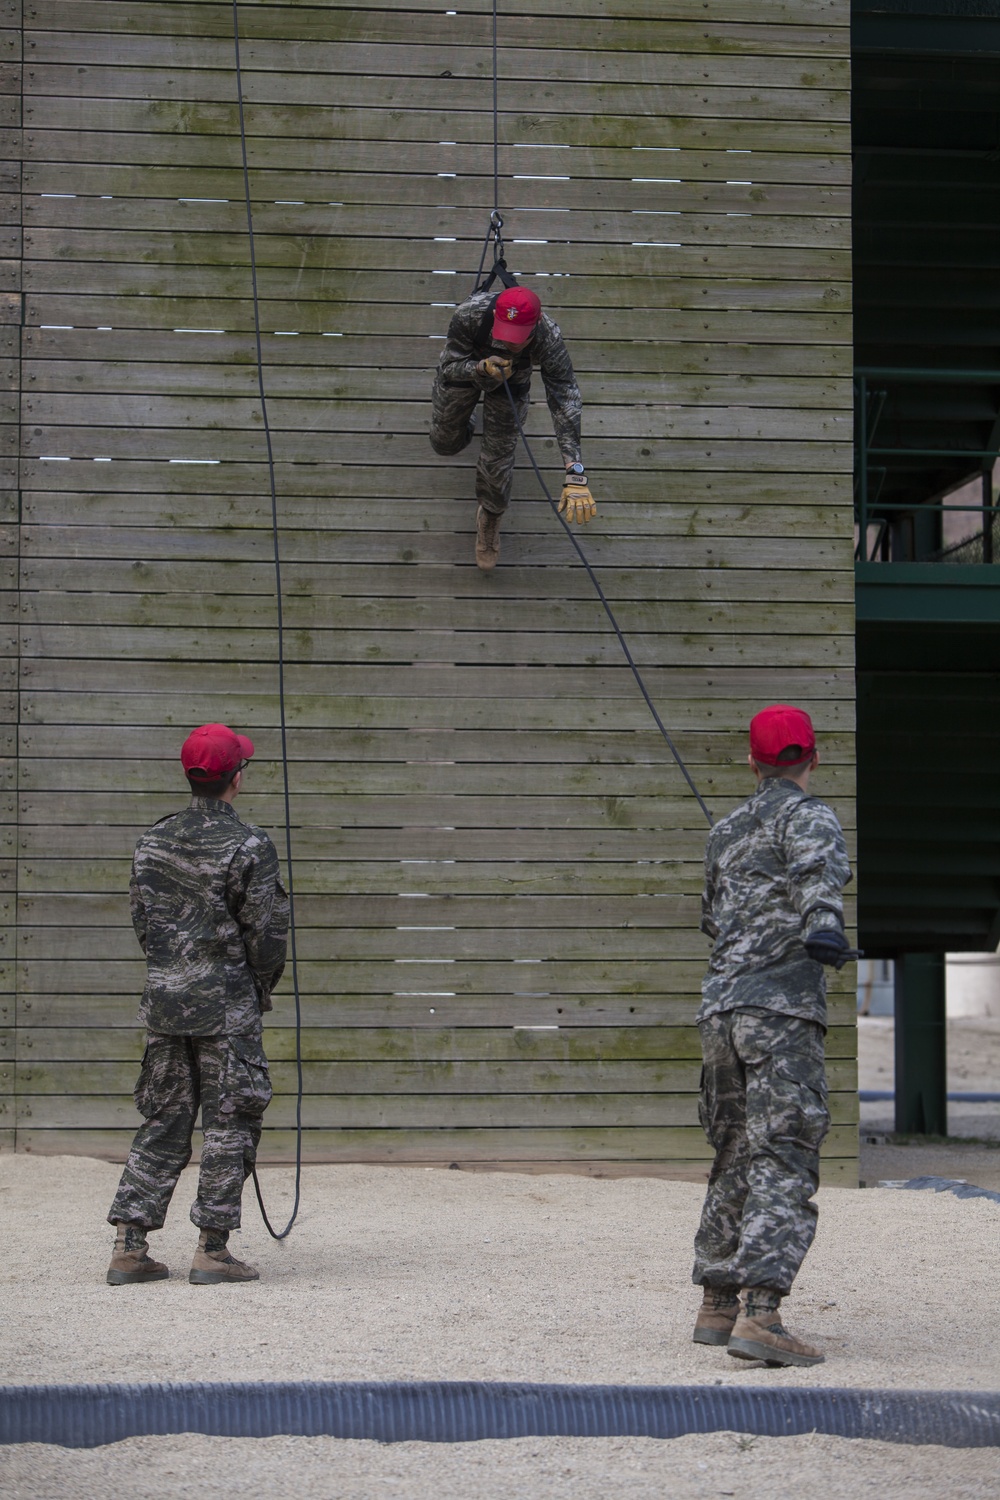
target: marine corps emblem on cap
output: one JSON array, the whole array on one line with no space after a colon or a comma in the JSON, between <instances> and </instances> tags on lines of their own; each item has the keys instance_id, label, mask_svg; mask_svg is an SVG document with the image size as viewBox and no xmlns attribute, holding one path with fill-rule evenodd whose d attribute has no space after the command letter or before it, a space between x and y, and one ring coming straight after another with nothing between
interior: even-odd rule
<instances>
[{"instance_id":1,"label":"marine corps emblem on cap","mask_svg":"<svg viewBox=\"0 0 1000 1500\"><path fill-rule=\"evenodd\" d=\"M242 761L252 759L255 747L248 737L237 734L224 724L210 723L195 729L184 742L180 756L185 773L194 780L210 782L216 781L237 769Z\"/></svg>"},{"instance_id":2,"label":"marine corps emblem on cap","mask_svg":"<svg viewBox=\"0 0 1000 1500\"><path fill-rule=\"evenodd\" d=\"M536 294L526 288L514 287L501 292L495 304L492 337L500 342L519 343L527 342L541 317L541 304Z\"/></svg>"},{"instance_id":3,"label":"marine corps emblem on cap","mask_svg":"<svg viewBox=\"0 0 1000 1500\"><path fill-rule=\"evenodd\" d=\"M812 757L816 747L815 733L809 714L794 706L778 704L767 707L754 716L750 725L750 749L752 758L761 764L773 766L782 765L799 765ZM785 761L781 753L794 746L803 752L795 760Z\"/></svg>"}]
</instances>

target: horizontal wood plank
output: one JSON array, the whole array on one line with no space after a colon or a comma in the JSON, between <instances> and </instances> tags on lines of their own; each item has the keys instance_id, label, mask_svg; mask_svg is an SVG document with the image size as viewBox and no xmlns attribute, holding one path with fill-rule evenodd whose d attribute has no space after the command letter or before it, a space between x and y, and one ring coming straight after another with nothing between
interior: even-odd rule
<instances>
[{"instance_id":1,"label":"horizontal wood plank","mask_svg":"<svg viewBox=\"0 0 1000 1500\"><path fill-rule=\"evenodd\" d=\"M569 46L564 20L556 17L507 15L503 50L505 93L511 95L513 82L535 81L538 102L555 95L558 83L581 81L617 89L634 84L699 84L710 57L712 85L759 84L771 90L796 86L815 95L849 84L849 50L845 28L779 27L676 21L667 18L633 24L619 18L613 26L579 17L574 22L572 43L589 36L593 45ZM434 78L442 60L447 59L452 80L489 81L492 66L489 17L462 14L463 29L441 13L415 11L407 21L413 42L403 43L398 19L374 11L312 7L299 12L299 23L290 37L285 19L277 36L247 37L241 43L241 57L247 72L313 73L343 77ZM107 0L109 20L118 17L118 26L92 30L33 30L32 59L42 63L106 64L111 48L119 67L162 66L166 54L175 69L224 69L231 63L232 35L222 7L213 10L218 19L209 36L201 32L204 19L214 8L191 4L192 30L179 34L173 28L183 24L172 5L148 32L121 28L121 11L115 0ZM302 17L310 14L319 21L319 35L299 35ZM815 101L808 112L811 118L821 116L823 107Z\"/></svg>"},{"instance_id":2,"label":"horizontal wood plank","mask_svg":"<svg viewBox=\"0 0 1000 1500\"><path fill-rule=\"evenodd\" d=\"M697 1126L697 1091L654 1094L632 1093L519 1093L511 1091L495 1094L431 1093L310 1094L308 1107L314 1129L424 1129L477 1130L557 1128L587 1131L603 1128L671 1128ZM18 1093L14 1101L15 1127L27 1122L34 1128L78 1126L106 1128L133 1121L136 1129L141 1122L130 1095L75 1093L71 1095ZM834 1131L857 1123L856 1095L830 1094L830 1109ZM296 1117L295 1097L276 1093L267 1112L273 1129L294 1128Z\"/></svg>"},{"instance_id":3,"label":"horizontal wood plank","mask_svg":"<svg viewBox=\"0 0 1000 1500\"><path fill-rule=\"evenodd\" d=\"M284 650L285 664L327 664L338 669L346 663L411 663L428 667L477 665L486 668L520 665L540 669L572 656L591 667L618 667L623 660L619 640L610 630L551 632L542 638L532 631L456 631L443 627L436 631L392 630L359 631L347 640L337 631L298 631ZM711 653L719 665L757 665L778 659L770 630L789 629L789 616L800 619L802 613L773 606L743 628L730 611L709 605L702 619L692 621L679 640L675 623L661 619L656 635L633 631L629 648L641 668L658 665L667 656L678 666L700 661ZM275 660L274 632L171 626L163 630L137 627L129 634L133 662L226 659L236 650L243 664ZM808 620L809 635L799 638L797 651L782 647L789 666L849 662L853 653L852 612L841 605L827 609L817 607ZM77 627L24 629L23 648L25 660L81 659L81 686L90 678L92 657L113 639L114 631ZM119 642L115 642L107 654L112 661Z\"/></svg>"},{"instance_id":4,"label":"horizontal wood plank","mask_svg":"<svg viewBox=\"0 0 1000 1500\"><path fill-rule=\"evenodd\" d=\"M483 764L489 762L491 795L504 798L515 795L642 798L646 807L665 793L662 740L654 757L630 763L622 759L623 752L612 749L606 761L598 754L600 739L588 747L566 742L570 737L550 736L544 757L532 760L528 748L515 741L499 757L494 737L477 737L468 748L450 743L440 746L414 745L410 731L394 736L397 759L379 761L374 744L369 756L355 760L294 761L289 767L289 784L295 794L307 796L312 807L314 797L387 797L411 794L417 775L426 796L479 797L483 791ZM18 789L21 793L109 792L122 786L122 759L30 758L25 753L20 762ZM732 745L733 759L714 761L685 757L685 764L718 796L740 797L751 790L741 734ZM176 757L162 754L162 737L158 735L159 754L142 759L141 773L144 790L184 798ZM260 744L245 786L256 796L279 793L284 783L281 759L266 760ZM825 797L850 796L854 779L853 766L834 763L824 735L822 784ZM448 752L444 759L433 755L435 747ZM523 911L515 920L527 920Z\"/></svg>"},{"instance_id":5,"label":"horizontal wood plank","mask_svg":"<svg viewBox=\"0 0 1000 1500\"><path fill-rule=\"evenodd\" d=\"M450 720L459 730L602 731L612 727L620 731L649 732L650 719L641 699L609 704L606 698L537 698L452 695L370 698L360 694L297 694L288 707L286 722L291 728L347 728L361 733L385 728L438 729ZM279 721L277 693L233 689L211 692L208 684L150 695L133 692L34 692L26 679L22 692L21 720L23 724L155 725L177 730L194 722L212 722L211 709L225 707L227 718L241 725L276 725ZM671 695L670 724L674 727L744 731L754 703L780 701L782 680L788 696L817 716L824 727L853 728L852 672L828 672L819 682L796 683L797 671L790 669L783 674L775 670L727 669L716 673L706 686L733 690L727 707L712 699L694 699L699 686L676 672L667 688ZM787 693L788 686L802 685L803 691Z\"/></svg>"},{"instance_id":6,"label":"horizontal wood plank","mask_svg":"<svg viewBox=\"0 0 1000 1500\"><path fill-rule=\"evenodd\" d=\"M692 1027L700 1000L700 986L678 992L623 996L610 994L577 996L570 1005L563 996L518 996L515 1004L506 996L395 994L374 996L341 991L335 998L301 989L303 1028L336 1029L343 1027L405 1029L418 1037L425 1029L435 1034L441 1028L585 1028L596 1033L608 1028ZM77 1029L82 1025L113 1030L134 1026L140 991L125 986L119 994L96 990L82 995L71 988L71 975L58 990L18 996L19 1023L28 1028ZM832 982L828 1003L832 1029L846 1027L847 1044L838 1049L839 1055L852 1055L856 1042L856 992L847 993L847 970ZM271 1021L279 1030L295 1019L291 995L283 992L277 995Z\"/></svg>"},{"instance_id":7,"label":"horizontal wood plank","mask_svg":"<svg viewBox=\"0 0 1000 1500\"><path fill-rule=\"evenodd\" d=\"M840 27L845 25L842 0L714 0L713 14L724 20L775 26L782 25ZM643 21L649 19L649 0L573 0L571 11L565 12L574 16L613 17ZM407 14L416 11L439 11L439 0L364 0L353 10L399 11ZM703 20L704 0L671 0L671 16L677 20ZM46 0L46 7L34 13L39 29L62 29L52 23L63 14L57 0ZM541 15L564 14L547 0L522 0L520 15ZM290 15L301 0L242 0L248 6L287 7ZM471 15L489 14L490 0L468 0L467 13ZM182 3L191 6L193 0L163 0L167 6ZM121 28L121 16L116 16L112 24Z\"/></svg>"},{"instance_id":8,"label":"horizontal wood plank","mask_svg":"<svg viewBox=\"0 0 1000 1500\"><path fill-rule=\"evenodd\" d=\"M650 391L649 381L672 373L725 376L729 390L744 395L742 382L748 377L790 377L807 398L817 379L836 379L848 406L853 399L851 348L844 345L759 345L734 341L662 344L617 338L589 339L566 326L576 372L632 376ZM198 331L193 319L177 327L170 324L160 329L116 327L27 326L20 330L28 376L36 371L36 360L79 360L108 357L145 364L150 360L184 362L194 383L212 376L203 374L203 365L235 361L255 374L255 350L251 330L226 333L214 316L206 331ZM424 336L360 331L332 336L299 332L294 339L272 335L261 340L266 387L271 370L288 364L365 371L357 380L379 378L371 372L385 370L416 371L426 396L438 351L429 348ZM253 472L252 466L235 464L231 475L202 475L202 482L213 488ZM459 291L437 309L434 331L444 333ZM38 469L26 458L24 473L30 487L38 486ZM165 490L176 490L183 476L164 475L159 482ZM290 467L280 454L275 457L279 476ZM319 481L331 466L328 458L317 465ZM804 405L822 407L827 403L806 399ZM299 484L308 484L308 474L299 476ZM246 478L233 488L247 489ZM735 400L735 404L767 404Z\"/></svg>"},{"instance_id":9,"label":"horizontal wood plank","mask_svg":"<svg viewBox=\"0 0 1000 1500\"><path fill-rule=\"evenodd\" d=\"M34 531L35 550L48 539L51 557L21 556L20 565L7 566L7 587L38 591L139 595L206 593L214 597L275 596L273 547L251 529L241 536L217 525L192 531L186 557L148 557L151 550L166 552L167 531L134 527L131 532L132 548L122 547L123 533L110 528L102 534L107 549L113 542L125 558L86 557L86 544L96 536L89 528L72 529L65 525ZM664 544L662 555L650 556L649 546L632 564L621 556L622 542L636 536L630 527L624 539L615 538L616 556L600 560L602 586L609 600L686 600L694 597L753 598L752 578L760 577L760 599L835 597L853 577L849 536L835 558L807 566L815 546L794 557L784 545L770 567L762 566L760 557L734 547L729 554L699 538L700 554L682 556L682 566L675 565L676 543ZM467 549L452 562L425 547L417 569L409 542L424 531L415 508L407 516L409 530L400 530L397 555L371 562L334 555L351 542L346 532L339 534L319 566L288 558L289 538L279 529L284 594L290 600L332 596L483 599L485 582L470 562ZM533 497L537 509L526 519L525 538L536 532L542 540L550 534L558 544L532 566L508 567L505 557L489 582L490 597L529 599L585 599L596 603L593 581L574 558L543 499ZM257 558L259 562L208 561L215 539L226 536ZM593 541L606 530L602 509L581 540L588 557L595 561ZM466 493L464 506L456 507L455 531L471 530L471 503ZM510 539L520 535L520 517L531 501L516 506L509 515L505 535ZM317 547L328 528L316 528ZM443 548L445 538L438 536L434 547ZM382 539L373 539L371 546L385 547ZM59 530L67 539L60 547Z\"/></svg>"},{"instance_id":10,"label":"horizontal wood plank","mask_svg":"<svg viewBox=\"0 0 1000 1500\"><path fill-rule=\"evenodd\" d=\"M808 18L802 12L781 14L781 26L770 7L726 16L726 24L709 20L692 5L672 6L670 17L651 16L647 8L618 0L609 7L601 6L594 20L589 5L572 4L574 44L584 50L605 52L629 48L632 38L639 48L718 54L758 49L769 55L827 55L832 51L847 55L847 37L841 17L820 5ZM287 43L290 31L297 41L375 44L398 40L402 28L393 5L298 7L291 11L279 5L250 4L240 23L240 34L248 43L272 37ZM232 26L225 5L179 0L156 4L143 0L131 4L126 18L115 0L75 0L71 15L75 35L97 32L127 36L165 36L173 44L181 37L232 39ZM488 45L491 35L489 7L481 2L469 4L459 18L421 4L406 7L406 28L417 42L435 46ZM548 47L566 37L563 12L545 4L530 4L504 19L504 47ZM63 35L68 15L56 0L36 0L29 20L40 41L46 33Z\"/></svg>"},{"instance_id":11,"label":"horizontal wood plank","mask_svg":"<svg viewBox=\"0 0 1000 1500\"><path fill-rule=\"evenodd\" d=\"M207 363L193 366L179 359L146 360L137 357L140 341L149 352L149 335L119 334L100 351L111 358L83 359L73 345L85 330L69 330L57 357L49 346L39 358L28 359L26 371L33 401L44 393L120 395L141 390L145 399L183 396L188 400L225 397L259 402L257 371L245 364ZM589 432L591 412L604 408L678 406L713 409L734 406L744 411L849 411L852 395L850 383L830 377L817 378L731 375L711 377L664 371L639 375L592 370L585 379ZM313 339L305 352L315 356L312 363L268 365L265 384L267 400L350 400L354 403L429 402L430 384L428 367L348 368L331 356L332 343ZM58 337L47 329L49 345ZM138 504L142 492L131 498Z\"/></svg>"},{"instance_id":12,"label":"horizontal wood plank","mask_svg":"<svg viewBox=\"0 0 1000 1500\"><path fill-rule=\"evenodd\" d=\"M692 1112L686 1124L635 1124L601 1121L578 1125L543 1125L473 1124L463 1127L430 1121L412 1125L393 1125L380 1121L322 1125L303 1132L303 1145L319 1148L318 1131L328 1131L321 1161L450 1161L459 1156L471 1161L631 1160L711 1161L712 1153ZM140 1123L129 1095L108 1097L44 1098L19 1105L19 1127L31 1132L24 1149L33 1149L34 1134L70 1128L105 1131L117 1129L132 1136ZM856 1147L858 1127L848 1122L833 1126L825 1144L826 1155L848 1157ZM288 1110L289 1121L279 1121L273 1109L274 1124L263 1135L266 1144L271 1130L289 1132L292 1110ZM343 1134L339 1143L329 1139L334 1130ZM125 1140L123 1158L131 1141ZM294 1139L288 1142L294 1156Z\"/></svg>"},{"instance_id":13,"label":"horizontal wood plank","mask_svg":"<svg viewBox=\"0 0 1000 1500\"><path fill-rule=\"evenodd\" d=\"M595 400L587 404L588 449L616 440L688 440L760 443L789 440L804 458L802 444L843 445L845 452L851 439L849 418L826 410L762 408L741 405L676 407L650 402L605 406ZM24 420L31 423L44 408L49 424L43 435L48 443L76 425L98 432L116 425L150 435L151 447L178 440L168 429L200 434L208 428L218 451L218 430L234 435L243 459L260 448L255 435L262 421L260 399L234 398L108 395L102 394L29 396L24 403ZM365 397L363 377L345 399L318 381L316 393L308 399L268 399L268 423L280 444L283 434L321 434L342 450L346 434L370 434L373 439L400 438L413 433L425 438L429 422L428 399L389 404ZM529 438L547 440L552 429L550 416L539 391L531 406L524 430ZM121 437L108 431L113 449L120 449ZM625 448L626 464L634 454ZM347 440L349 454L356 446Z\"/></svg>"},{"instance_id":14,"label":"horizontal wood plank","mask_svg":"<svg viewBox=\"0 0 1000 1500\"><path fill-rule=\"evenodd\" d=\"M673 1027L572 1028L470 1028L393 1030L383 1026L310 1028L302 1031L302 1056L311 1061L334 1060L345 1066L481 1063L586 1065L625 1064L667 1061L686 1064L701 1059L697 1029L690 1025ZM141 1058L145 1033L137 1028L76 1028L35 1026L0 1034L0 1044L16 1045L16 1056L24 1066L79 1063L126 1064L134 1070ZM855 1062L856 1031L853 1026L831 1026L826 1035L826 1052L831 1079L848 1079ZM295 1033L290 1028L267 1024L264 1044L272 1066L295 1059Z\"/></svg>"}]
</instances>

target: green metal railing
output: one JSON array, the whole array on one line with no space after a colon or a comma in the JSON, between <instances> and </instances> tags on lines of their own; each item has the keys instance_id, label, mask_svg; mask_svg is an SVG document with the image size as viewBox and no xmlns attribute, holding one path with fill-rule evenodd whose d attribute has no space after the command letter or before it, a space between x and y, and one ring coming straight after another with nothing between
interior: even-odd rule
<instances>
[{"instance_id":1,"label":"green metal railing","mask_svg":"<svg viewBox=\"0 0 1000 1500\"><path fill-rule=\"evenodd\" d=\"M996 447L981 449L949 449L922 447L877 447L872 443L888 397L888 390L870 382L1000 386L1000 371L906 367L856 367L854 377L856 392L856 518L860 532L855 555L857 561L874 561L883 541L891 513L971 512L981 516L983 563L994 562L994 523L998 514L992 491L992 469L1000 454L1000 438ZM879 488L871 494L872 459L937 458L956 460L981 466L982 500L976 505L951 505L941 501L920 503L880 501ZM869 555L867 545L868 529L873 520L881 525ZM887 466L881 469L881 482L889 471Z\"/></svg>"}]
</instances>

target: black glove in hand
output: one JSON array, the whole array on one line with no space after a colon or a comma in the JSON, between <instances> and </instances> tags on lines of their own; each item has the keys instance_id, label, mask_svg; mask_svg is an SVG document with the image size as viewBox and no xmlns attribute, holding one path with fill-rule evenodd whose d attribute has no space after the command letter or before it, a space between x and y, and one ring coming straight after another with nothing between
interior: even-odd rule
<instances>
[{"instance_id":1,"label":"black glove in hand","mask_svg":"<svg viewBox=\"0 0 1000 1500\"><path fill-rule=\"evenodd\" d=\"M805 947L809 957L820 964L841 969L853 954L845 936L839 931L828 929L819 931L805 941Z\"/></svg>"}]
</instances>

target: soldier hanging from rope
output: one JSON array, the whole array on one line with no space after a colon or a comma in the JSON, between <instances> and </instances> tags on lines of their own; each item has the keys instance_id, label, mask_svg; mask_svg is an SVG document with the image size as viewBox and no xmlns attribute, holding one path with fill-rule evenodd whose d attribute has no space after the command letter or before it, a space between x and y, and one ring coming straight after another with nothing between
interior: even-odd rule
<instances>
[{"instance_id":1,"label":"soldier hanging from rope","mask_svg":"<svg viewBox=\"0 0 1000 1500\"><path fill-rule=\"evenodd\" d=\"M483 399L483 438L476 472L477 526L475 560L482 571L491 571L498 561L500 522L510 500L518 431L527 416L532 369L539 368L566 472L559 511L569 520L584 524L597 512L582 460L581 441L582 402L569 354L557 324L543 312L537 295L525 288L511 285L496 298L486 290L477 291L454 311L433 386L430 440L435 452L444 456L460 453L475 437L475 407Z\"/></svg>"}]
</instances>

